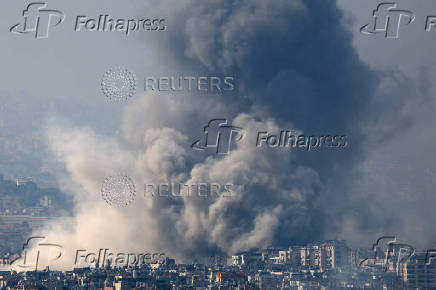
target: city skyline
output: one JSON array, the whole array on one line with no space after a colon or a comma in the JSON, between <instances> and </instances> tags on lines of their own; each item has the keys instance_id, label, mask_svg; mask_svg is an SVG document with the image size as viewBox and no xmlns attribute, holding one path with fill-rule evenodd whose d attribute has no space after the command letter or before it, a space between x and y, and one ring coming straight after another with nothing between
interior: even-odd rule
<instances>
[{"instance_id":1,"label":"city skyline","mask_svg":"<svg viewBox=\"0 0 436 290\"><path fill-rule=\"evenodd\" d=\"M86 287L89 274L98 276L94 282L103 288L107 274L109 287L121 287L125 277L129 287L156 287L161 279L167 288L180 282L187 287L214 287L265 288L262 284L293 288L401 287L422 287L414 274L424 275L429 286L432 282L435 241L436 165L436 61L432 54L436 46L436 3L431 0L362 1L354 0L229 0L67 1L4 0L0 12L0 222L0 256L4 259L24 258L24 270L35 256L39 270L29 276L32 281L66 280L64 287ZM128 264L164 256L173 261L160 269L141 269L141 278L133 278L133 272L118 269L121 278L111 269L97 271L91 266L96 260L104 264L108 255ZM195 262L207 261L216 256L229 258L224 272L217 273L205 267L195 270ZM21 281L16 287L25 287L26 274L19 272L4 275ZM79 273L49 274L72 268L92 267ZM50 264L50 272L44 270L44 260Z\"/></svg>"}]
</instances>

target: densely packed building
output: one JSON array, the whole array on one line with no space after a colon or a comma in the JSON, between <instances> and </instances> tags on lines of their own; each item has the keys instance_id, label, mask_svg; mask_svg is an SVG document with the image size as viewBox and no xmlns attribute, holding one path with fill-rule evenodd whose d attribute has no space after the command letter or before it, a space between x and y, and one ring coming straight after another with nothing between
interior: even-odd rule
<instances>
[{"instance_id":1,"label":"densely packed building","mask_svg":"<svg viewBox=\"0 0 436 290\"><path fill-rule=\"evenodd\" d=\"M204 264L177 264L175 260L167 257L163 260L153 264L147 263L126 267L114 267L108 262L104 267L97 265L93 267L77 268L63 272L50 270L22 272L0 271L0 289L143 289L346 289L350 288L365 289L431 289L436 287L436 261L429 261L425 252L418 252L407 259L399 260L397 250L381 253L376 252L376 258L372 249L363 249L353 250L347 247L345 241L330 240L322 242L284 248L255 249L233 255L228 259L218 254ZM359 263L359 261L367 261L366 265ZM392 262L399 261L398 265Z\"/></svg>"}]
</instances>

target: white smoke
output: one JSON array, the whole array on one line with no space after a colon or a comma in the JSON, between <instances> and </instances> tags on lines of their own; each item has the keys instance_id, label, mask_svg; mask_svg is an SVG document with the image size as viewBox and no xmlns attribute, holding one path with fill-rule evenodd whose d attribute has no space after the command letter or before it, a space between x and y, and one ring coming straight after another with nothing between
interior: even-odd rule
<instances>
[{"instance_id":1,"label":"white smoke","mask_svg":"<svg viewBox=\"0 0 436 290\"><path fill-rule=\"evenodd\" d=\"M47 131L48 140L54 155L65 167L71 179L69 189L74 192L77 205L75 216L50 223L41 233L34 233L45 237L48 242L62 245L64 252L63 258L49 264L53 268L68 269L74 267L76 251L82 248L92 252L107 248L114 252L137 253L162 253L183 261L207 257L208 253L221 252L229 254L254 247L264 247L271 244L280 221L284 216L283 206L290 208L303 203L310 193L301 188L297 190L288 184L289 165L292 149L257 148L255 144L257 131L279 132L279 126L271 119L264 116L264 121L258 121L259 116L244 113L234 117L233 125L245 128L246 136L229 155L208 155L190 148L193 138L188 136L201 136L203 127L209 120L200 114L194 114L197 105L180 107L180 99L160 93L149 93L139 96L126 106L121 138L100 136L90 128L74 128L52 121ZM212 182L220 184L233 183L233 197L217 196L211 197L187 196L176 199L144 195L143 184L158 184L163 182L180 182L191 184ZM105 177L119 172L128 175L135 181L137 194L136 199L126 208L113 208L102 199L100 189ZM202 108L214 108L212 117L224 113L224 106L220 106L214 98L203 99ZM191 128L183 128L188 123L197 124L197 132L190 132Z\"/></svg>"}]
</instances>

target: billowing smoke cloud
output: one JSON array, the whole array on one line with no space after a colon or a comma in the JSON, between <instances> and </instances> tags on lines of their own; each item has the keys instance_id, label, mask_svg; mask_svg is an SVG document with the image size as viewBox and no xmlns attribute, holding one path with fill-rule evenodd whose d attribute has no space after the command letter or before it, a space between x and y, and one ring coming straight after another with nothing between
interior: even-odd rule
<instances>
[{"instance_id":1,"label":"billowing smoke cloud","mask_svg":"<svg viewBox=\"0 0 436 290\"><path fill-rule=\"evenodd\" d=\"M386 75L371 70L362 63L351 45L351 35L341 24L342 15L334 0L299 1L283 0L274 1L246 0L163 1L150 2L155 12L166 16L169 27L164 39L152 42L156 56L173 69L193 75L235 76L237 90L223 95L193 93L173 94L166 92L141 94L126 105L121 126L122 137L104 137L89 128L77 128L51 122L47 134L50 146L57 160L64 165L68 173L64 186L74 192L78 204L74 218L52 224L42 233L48 240L62 244L71 256L65 267L71 267L76 249L97 250L101 248L130 252L140 251L161 252L184 261L207 257L216 253L231 253L256 247L285 246L331 237L367 239L369 245L373 237L364 238L365 234L380 231L397 224L379 212L383 207L375 195L366 196L366 189L356 186L361 177L363 162L376 142L383 143L392 140L397 125L402 123L405 129L413 120L413 115L393 113L413 104L406 99L407 92L415 92L414 88L406 89L396 76ZM308 135L348 135L349 146L341 150L300 151L283 148L257 148L252 141L258 131L278 132L282 129L299 130ZM213 118L229 118L233 125L246 129L247 135L226 157L192 150L190 144L201 136L203 127ZM234 184L234 196L213 198L187 197L172 199L143 196L143 184L160 182L191 183L211 182ZM127 174L136 182L137 198L128 208L112 208L102 200L100 192L101 184L106 177L117 172ZM392 101L398 105L391 109Z\"/></svg>"},{"instance_id":2,"label":"billowing smoke cloud","mask_svg":"<svg viewBox=\"0 0 436 290\"><path fill-rule=\"evenodd\" d=\"M157 128L153 126L136 132L143 138L127 138L123 140L108 140L87 129L76 129L54 125L48 131L51 147L56 157L63 162L71 175L77 202L77 213L74 219L65 223L56 222L43 234L47 239L61 244L68 255L63 258L64 265L73 265L76 251L81 248L96 252L101 248L130 252L157 251L185 260L206 257L214 253L229 253L261 246L265 247L274 243L282 227L292 227L300 232L311 225L311 203L316 197L320 181L315 171L302 167L290 168L291 149L259 148L255 146L256 131L279 132L279 128L273 119L251 114L240 114L232 121L247 132L246 136L230 154L223 157L201 155L189 147L193 140L175 128L186 119L193 118L201 125L202 116L189 115L193 108L180 106L176 113L170 115L167 121L175 125L171 127ZM208 197L192 196L173 199L162 197L145 196L141 188L143 184L168 182L194 184L213 182L219 184L233 184L233 196ZM137 186L137 198L126 208L112 208L102 200L100 190L103 179L114 172L122 172L132 177ZM163 103L171 107L178 100L172 96L146 94L130 104L126 111L125 127L135 126L131 121L137 108L142 106L144 115L151 119L159 113L148 103ZM215 110L225 110L217 105ZM200 125L197 133L202 134Z\"/></svg>"}]
</instances>

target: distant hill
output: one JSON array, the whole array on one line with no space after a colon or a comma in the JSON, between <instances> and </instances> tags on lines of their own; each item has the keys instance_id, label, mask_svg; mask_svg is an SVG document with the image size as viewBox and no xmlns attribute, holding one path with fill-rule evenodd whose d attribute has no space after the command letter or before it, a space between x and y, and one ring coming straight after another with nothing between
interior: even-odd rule
<instances>
[{"instance_id":1,"label":"distant hill","mask_svg":"<svg viewBox=\"0 0 436 290\"><path fill-rule=\"evenodd\" d=\"M71 211L73 206L73 200L71 196L67 194L60 191L59 189L51 187L47 188L39 187L35 182L29 181L18 186L16 182L14 181L4 179L3 175L0 174L0 198L6 196L14 196L18 198L19 202L23 207L27 207L38 206L42 197L46 195L52 199L53 204L55 204L67 211Z\"/></svg>"}]
</instances>

